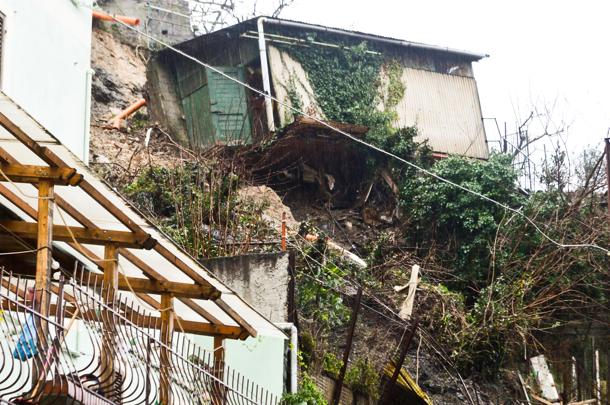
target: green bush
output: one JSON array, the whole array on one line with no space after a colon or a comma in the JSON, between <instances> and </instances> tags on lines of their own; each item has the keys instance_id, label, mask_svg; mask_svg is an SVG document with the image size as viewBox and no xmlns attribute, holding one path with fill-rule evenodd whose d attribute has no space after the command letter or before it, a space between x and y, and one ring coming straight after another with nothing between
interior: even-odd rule
<instances>
[{"instance_id":1,"label":"green bush","mask_svg":"<svg viewBox=\"0 0 610 405\"><path fill-rule=\"evenodd\" d=\"M346 385L355 393L367 396L373 399L377 399L379 395L379 389L380 379L379 374L368 361L367 359L359 359L350 367L349 367L346 373L345 380Z\"/></svg>"},{"instance_id":2,"label":"green bush","mask_svg":"<svg viewBox=\"0 0 610 405\"><path fill-rule=\"evenodd\" d=\"M317 387L309 375L305 372L303 372L298 392L286 394L282 397L282 403L286 405L327 405L327 403L322 392Z\"/></svg>"},{"instance_id":3,"label":"green bush","mask_svg":"<svg viewBox=\"0 0 610 405\"><path fill-rule=\"evenodd\" d=\"M406 236L413 242L423 247L442 246L440 257L448 266L455 269L460 278L449 285L462 291L469 287L477 289L482 288L487 280L491 254L491 248L500 222L507 213L505 209L482 198L427 175L421 174L416 176L407 176L402 180L400 202L404 210L410 226ZM517 184L517 173L513 168L510 155L492 155L488 161L452 156L437 163L431 170L437 175L459 185L478 192L507 206L518 208L525 203L525 198L520 194Z\"/></svg>"},{"instance_id":4,"label":"green bush","mask_svg":"<svg viewBox=\"0 0 610 405\"><path fill-rule=\"evenodd\" d=\"M322 360L322 369L326 374L335 379L339 376L340 370L343 365L343 361L336 357L333 353L327 352L324 356Z\"/></svg>"}]
</instances>

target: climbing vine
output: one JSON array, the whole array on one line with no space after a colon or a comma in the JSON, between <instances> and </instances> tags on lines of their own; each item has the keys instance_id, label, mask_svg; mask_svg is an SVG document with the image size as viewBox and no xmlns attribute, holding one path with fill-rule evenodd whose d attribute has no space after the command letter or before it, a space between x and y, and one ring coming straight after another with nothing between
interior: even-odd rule
<instances>
[{"instance_id":1,"label":"climbing vine","mask_svg":"<svg viewBox=\"0 0 610 405\"><path fill-rule=\"evenodd\" d=\"M355 46L343 46L339 48L329 48L320 46L302 47L285 47L284 50L300 63L307 74L315 93L318 104L327 119L337 121L363 125L369 128L368 136L374 139L393 133L392 123L396 120L396 114L393 109L403 97L405 88L401 81L402 68L398 61L387 59L369 49L365 41ZM389 81L388 94L384 111L378 108L384 98L380 93L382 69L387 72Z\"/></svg>"}]
</instances>

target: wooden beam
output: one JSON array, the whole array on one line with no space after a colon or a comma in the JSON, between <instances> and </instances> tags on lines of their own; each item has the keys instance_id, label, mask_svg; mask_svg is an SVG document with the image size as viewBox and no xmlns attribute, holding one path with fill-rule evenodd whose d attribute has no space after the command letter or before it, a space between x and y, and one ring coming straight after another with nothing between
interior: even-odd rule
<instances>
[{"instance_id":1,"label":"wooden beam","mask_svg":"<svg viewBox=\"0 0 610 405\"><path fill-rule=\"evenodd\" d=\"M75 239L80 243L87 244L104 245L110 243L133 248L145 248L150 249L152 244L157 242L148 235L143 237L130 232L100 229L89 229L85 228L59 225L53 225L53 239L59 241L71 242ZM7 220L9 221L0 221L0 227L9 231L13 234L28 239L36 239L37 227L36 223L21 221Z\"/></svg>"},{"instance_id":2,"label":"wooden beam","mask_svg":"<svg viewBox=\"0 0 610 405\"><path fill-rule=\"evenodd\" d=\"M220 292L214 288L194 284L144 279L139 278L127 277L121 275L119 279L118 288L125 291L132 290L135 292L154 294L171 294L177 297L193 298L198 299L215 299L220 296Z\"/></svg>"},{"instance_id":3,"label":"wooden beam","mask_svg":"<svg viewBox=\"0 0 610 405\"><path fill-rule=\"evenodd\" d=\"M212 287L207 287L190 283L175 282L164 280L155 280L140 278L128 277L120 273L118 277L117 289L123 291L129 291L137 293L152 294L169 294L176 297L192 298L197 299L214 299L220 296L220 292ZM91 277L94 282L96 278L102 277L102 274L84 271L87 277Z\"/></svg>"},{"instance_id":4,"label":"wooden beam","mask_svg":"<svg viewBox=\"0 0 610 405\"><path fill-rule=\"evenodd\" d=\"M172 341L174 330L174 314L173 299L171 295L167 294L161 294L161 342L166 346L161 346L160 355L160 370L159 393L160 403L166 405L171 405L172 401L171 390L171 372L172 368L170 347L172 347Z\"/></svg>"},{"instance_id":5,"label":"wooden beam","mask_svg":"<svg viewBox=\"0 0 610 405\"><path fill-rule=\"evenodd\" d=\"M219 325L195 321L185 320L175 316L175 325L179 324L185 333L207 336L218 337L222 339L244 339L248 337L248 333L237 326ZM138 326L148 328L160 328L162 321L161 317L141 316L137 316L126 313L125 316ZM87 311L77 313L77 319L81 319L103 323L104 319L100 313L95 311ZM69 318L74 314L76 306L64 306L64 317ZM16 312L24 312L23 307L18 307L11 303L0 301L0 305L11 305ZM56 305L49 305L51 315L55 316ZM118 320L119 324L124 324L125 322Z\"/></svg>"},{"instance_id":6,"label":"wooden beam","mask_svg":"<svg viewBox=\"0 0 610 405\"><path fill-rule=\"evenodd\" d=\"M54 187L52 182L45 180L40 182L39 186L38 201L38 223L33 223L32 234L37 240L37 254L35 284L37 304L35 309L44 316L48 316L48 307L50 297L48 293L51 278L53 223L53 205ZM46 336L43 330L43 336Z\"/></svg>"},{"instance_id":7,"label":"wooden beam","mask_svg":"<svg viewBox=\"0 0 610 405\"><path fill-rule=\"evenodd\" d=\"M213 376L217 378L220 381L224 381L224 339L219 336L215 336L213 342L213 360L214 360L212 372ZM215 381L214 383L216 394L211 402L215 405L221 405L225 403L226 390L224 386L218 382Z\"/></svg>"},{"instance_id":8,"label":"wooden beam","mask_svg":"<svg viewBox=\"0 0 610 405\"><path fill-rule=\"evenodd\" d=\"M34 224L36 230L35 234L37 237L37 254L35 280L35 288L34 309L43 316L35 322L36 332L42 342L43 347L47 344L46 340L48 336L48 323L43 319L49 316L50 298L49 288L50 288L52 257L52 242L54 194L54 186L52 182L48 180L44 180L39 183L38 194L38 199L37 224ZM44 368L39 368L38 364L33 365L32 383L36 383L43 373Z\"/></svg>"},{"instance_id":9,"label":"wooden beam","mask_svg":"<svg viewBox=\"0 0 610 405\"><path fill-rule=\"evenodd\" d=\"M240 315L232 308L225 302L220 298L215 301L218 306L234 320L239 325L244 329L253 337L257 337L257 332L255 328L251 325Z\"/></svg>"},{"instance_id":10,"label":"wooden beam","mask_svg":"<svg viewBox=\"0 0 610 405\"><path fill-rule=\"evenodd\" d=\"M2 178L7 177L13 182L26 183L38 183L42 180L48 180L57 185L65 185L76 186L82 181L83 176L77 173L76 169L67 167L60 167L38 166L31 165L9 164L0 164L0 170L3 174Z\"/></svg>"}]
</instances>

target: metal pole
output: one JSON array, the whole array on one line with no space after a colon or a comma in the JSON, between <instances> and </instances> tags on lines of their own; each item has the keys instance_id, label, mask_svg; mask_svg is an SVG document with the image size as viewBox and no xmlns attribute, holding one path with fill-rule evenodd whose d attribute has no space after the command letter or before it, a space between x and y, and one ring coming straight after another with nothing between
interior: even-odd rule
<instances>
[{"instance_id":1,"label":"metal pole","mask_svg":"<svg viewBox=\"0 0 610 405\"><path fill-rule=\"evenodd\" d=\"M412 340L415 335L419 322L419 318L416 318L413 322L412 327L409 334L403 342L400 355L398 360L395 366L394 372L389 382L385 386L385 388L380 399L379 404L383 404L385 399L387 396L390 388L394 386L398 378L401 369L407 354L408 349Z\"/></svg>"},{"instance_id":2,"label":"metal pole","mask_svg":"<svg viewBox=\"0 0 610 405\"><path fill-rule=\"evenodd\" d=\"M606 182L608 186L608 214L610 217L610 138L605 138L606 144Z\"/></svg>"},{"instance_id":3,"label":"metal pole","mask_svg":"<svg viewBox=\"0 0 610 405\"><path fill-rule=\"evenodd\" d=\"M332 397L330 404L333 405L338 405L340 398L350 353L358 314L360 307L362 295L362 287L359 286L351 314L346 346L343 357L343 363L337 380L334 386Z\"/></svg>"}]
</instances>

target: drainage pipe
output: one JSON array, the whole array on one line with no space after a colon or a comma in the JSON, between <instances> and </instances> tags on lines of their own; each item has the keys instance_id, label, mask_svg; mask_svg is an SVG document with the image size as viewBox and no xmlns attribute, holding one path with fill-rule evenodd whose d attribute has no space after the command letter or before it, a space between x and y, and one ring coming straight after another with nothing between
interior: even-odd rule
<instances>
[{"instance_id":1,"label":"drainage pipe","mask_svg":"<svg viewBox=\"0 0 610 405\"><path fill-rule=\"evenodd\" d=\"M137 18L123 16L117 15L113 16L97 10L93 10L92 13L93 18L105 21L119 21L132 26L136 26L140 24L140 20Z\"/></svg>"},{"instance_id":2,"label":"drainage pipe","mask_svg":"<svg viewBox=\"0 0 610 405\"><path fill-rule=\"evenodd\" d=\"M298 390L297 377L298 369L297 371L298 365L297 355L298 351L298 331L296 327L293 323L274 323L277 327L286 332L290 333L290 382L289 393L296 393Z\"/></svg>"},{"instance_id":3,"label":"drainage pipe","mask_svg":"<svg viewBox=\"0 0 610 405\"><path fill-rule=\"evenodd\" d=\"M269 66L268 62L266 44L263 23L267 20L264 16L257 19L258 41L263 84L263 91L265 95L265 106L268 130L271 132L275 131L275 126L273 114L273 108L271 96L271 90Z\"/></svg>"},{"instance_id":4,"label":"drainage pipe","mask_svg":"<svg viewBox=\"0 0 610 405\"><path fill-rule=\"evenodd\" d=\"M88 68L86 72L85 87L85 93L84 126L84 132L83 157L83 161L86 166L90 165L89 164L89 151L90 135L91 113L91 96L92 78L95 73L94 69Z\"/></svg>"},{"instance_id":5,"label":"drainage pipe","mask_svg":"<svg viewBox=\"0 0 610 405\"><path fill-rule=\"evenodd\" d=\"M112 127L116 129L121 129L121 120L126 118L135 112L146 104L146 99L142 98L132 104L112 119Z\"/></svg>"}]
</instances>

